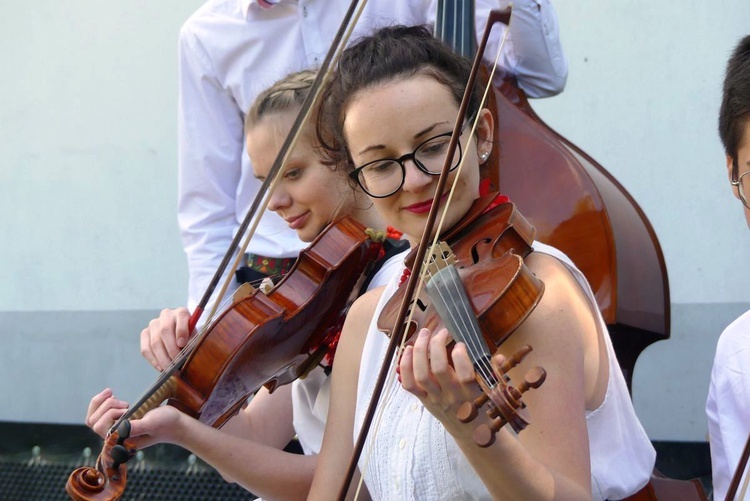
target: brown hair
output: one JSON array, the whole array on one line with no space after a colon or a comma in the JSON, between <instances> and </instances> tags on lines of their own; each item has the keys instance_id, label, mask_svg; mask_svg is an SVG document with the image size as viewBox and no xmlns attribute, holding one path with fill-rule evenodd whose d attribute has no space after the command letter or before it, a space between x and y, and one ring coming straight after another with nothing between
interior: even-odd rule
<instances>
[{"instance_id":1,"label":"brown hair","mask_svg":"<svg viewBox=\"0 0 750 501\"><path fill-rule=\"evenodd\" d=\"M425 27L392 26L380 30L371 36L362 38L343 52L334 76L325 89L321 106L318 112L317 127L318 138L330 163L336 165L346 164L351 170L351 160L343 133L345 111L353 95L360 91L397 78L407 78L418 73L427 75L449 88L457 104L460 104L471 69L471 63L466 59L457 55L443 42L433 37ZM468 108L467 116L476 115L481 98L476 86Z\"/></svg>"},{"instance_id":2,"label":"brown hair","mask_svg":"<svg viewBox=\"0 0 750 501\"><path fill-rule=\"evenodd\" d=\"M245 120L244 133L247 137L248 130L259 122L266 114L291 110L300 107L307 96L318 72L311 70L305 70L292 73L274 83L272 86L260 93L247 113Z\"/></svg>"}]
</instances>

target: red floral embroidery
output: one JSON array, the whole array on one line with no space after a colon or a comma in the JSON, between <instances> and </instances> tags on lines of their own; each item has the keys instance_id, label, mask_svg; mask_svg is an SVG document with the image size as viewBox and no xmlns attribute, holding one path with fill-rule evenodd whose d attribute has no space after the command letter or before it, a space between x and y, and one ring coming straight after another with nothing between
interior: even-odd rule
<instances>
[{"instance_id":1,"label":"red floral embroidery","mask_svg":"<svg viewBox=\"0 0 750 501\"><path fill-rule=\"evenodd\" d=\"M335 323L327 331L322 341L318 344L312 347L309 352L314 353L322 347L326 347L326 353L324 357L322 365L326 374L330 374L345 318L348 311L348 305L345 310L340 314ZM382 259L385 254L385 250L381 242L373 242L368 249L369 256L364 259L375 261Z\"/></svg>"}]
</instances>

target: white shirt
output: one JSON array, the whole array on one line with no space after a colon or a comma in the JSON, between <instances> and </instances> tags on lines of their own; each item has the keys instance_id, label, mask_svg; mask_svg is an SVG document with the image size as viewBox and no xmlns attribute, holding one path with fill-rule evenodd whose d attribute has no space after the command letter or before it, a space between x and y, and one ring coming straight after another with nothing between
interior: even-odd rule
<instances>
[{"instance_id":1,"label":"white shirt","mask_svg":"<svg viewBox=\"0 0 750 501\"><path fill-rule=\"evenodd\" d=\"M255 0L209 0L189 18L181 28L179 40L178 158L179 162L179 196L178 219L189 268L189 291L188 306L192 310L207 287L261 183L255 179L244 148L243 127L244 115L260 92L290 72L318 66L323 59L349 4L349 0L282 0L272 8L261 8ZM521 85L531 97L555 94L563 89L567 75L567 64L559 43L556 15L548 0L515 0L514 17L500 67L518 76ZM354 37L371 32L374 28L392 24L434 24L436 0L369 0ZM264 215L248 250L252 253L270 257L293 257L304 246L279 216L269 213ZM483 30L489 9L499 7L508 0L477 0L476 26ZM494 40L499 40L503 31L496 28Z\"/></svg>"},{"instance_id":2,"label":"white shirt","mask_svg":"<svg viewBox=\"0 0 750 501\"><path fill-rule=\"evenodd\" d=\"M491 500L491 496L454 440L437 418L424 408L418 398L407 391L393 378L386 387L379 403L377 437L369 435L359 462L369 492L374 499L385 500L417 499L434 500ZM602 317L597 315L607 349L610 375L604 400L597 409L585 412L589 440L592 496L594 500L621 499L635 493L648 483L654 466L656 453L636 415ZM375 320L367 333L359 374L354 434L356 440L373 393L374 384L386 353L388 338L377 329ZM534 251L552 255L565 264L584 290L594 310L598 311L594 296L583 275L563 253L551 247L535 242ZM374 320L398 286L399 275L394 275L383 294L376 310Z\"/></svg>"},{"instance_id":3,"label":"white shirt","mask_svg":"<svg viewBox=\"0 0 750 501\"><path fill-rule=\"evenodd\" d=\"M712 467L714 500L724 499L744 448L750 434L750 310L728 326L720 336L715 354L706 406Z\"/></svg>"}]
</instances>

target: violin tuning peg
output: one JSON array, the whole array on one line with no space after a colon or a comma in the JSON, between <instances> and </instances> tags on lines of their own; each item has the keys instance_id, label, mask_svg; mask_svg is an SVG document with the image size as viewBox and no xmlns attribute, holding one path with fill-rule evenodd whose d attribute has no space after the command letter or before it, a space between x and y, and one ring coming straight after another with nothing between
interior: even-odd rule
<instances>
[{"instance_id":1,"label":"violin tuning peg","mask_svg":"<svg viewBox=\"0 0 750 501\"><path fill-rule=\"evenodd\" d=\"M492 359L492 364L499 374L504 375L524 360L533 349L528 345L524 345L518 350L512 354L510 358L505 357L503 354L499 353L495 354Z\"/></svg>"},{"instance_id":2,"label":"violin tuning peg","mask_svg":"<svg viewBox=\"0 0 750 501\"><path fill-rule=\"evenodd\" d=\"M456 413L457 419L464 423L472 422L478 415L478 409L482 407L490 398L485 393L481 393L477 398L472 401L466 401L460 406Z\"/></svg>"},{"instance_id":3,"label":"violin tuning peg","mask_svg":"<svg viewBox=\"0 0 750 501\"><path fill-rule=\"evenodd\" d=\"M541 367L537 366L528 371L525 376L523 381L517 388L512 386L507 386L507 396L509 401L514 408L525 407L525 405L521 400L523 394L530 389L537 389L542 385L546 378L546 371Z\"/></svg>"},{"instance_id":4,"label":"violin tuning peg","mask_svg":"<svg viewBox=\"0 0 750 501\"><path fill-rule=\"evenodd\" d=\"M130 436L131 429L131 425L129 420L125 420L118 426L117 431L118 435L117 444L123 444L125 440Z\"/></svg>"},{"instance_id":5,"label":"violin tuning peg","mask_svg":"<svg viewBox=\"0 0 750 501\"><path fill-rule=\"evenodd\" d=\"M475 443L479 446L485 448L490 446L494 443L497 432L508 422L501 417L492 420L490 424L482 424L475 429L473 436Z\"/></svg>"},{"instance_id":6,"label":"violin tuning peg","mask_svg":"<svg viewBox=\"0 0 750 501\"><path fill-rule=\"evenodd\" d=\"M543 384L546 379L546 372L541 366L536 366L527 372L524 378L524 382L519 385L518 389L522 394L529 389L534 388L534 389L538 388Z\"/></svg>"},{"instance_id":7,"label":"violin tuning peg","mask_svg":"<svg viewBox=\"0 0 750 501\"><path fill-rule=\"evenodd\" d=\"M118 444L113 446L110 452L110 455L113 461L112 469L117 470L120 465L125 463L132 458L132 454L123 444Z\"/></svg>"}]
</instances>

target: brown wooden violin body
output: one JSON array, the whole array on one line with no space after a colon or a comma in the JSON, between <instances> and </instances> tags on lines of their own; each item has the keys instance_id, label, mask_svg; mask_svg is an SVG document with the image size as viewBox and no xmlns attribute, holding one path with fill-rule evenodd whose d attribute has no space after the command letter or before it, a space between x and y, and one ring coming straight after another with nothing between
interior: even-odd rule
<instances>
[{"instance_id":1,"label":"brown wooden violin body","mask_svg":"<svg viewBox=\"0 0 750 501\"><path fill-rule=\"evenodd\" d=\"M505 203L484 212L495 197L491 195L477 199L470 211L455 228L443 237L456 257L457 265L465 289L470 298L482 330L487 346L498 347L530 313L541 298L545 286L521 262L532 251L531 244L534 239L534 229L516 209L512 203ZM436 311L425 307L430 302L422 295L415 303L423 314L416 311L409 332L414 332L415 327L434 329L442 322ZM394 326L399 307L403 299L404 287L400 287L384 308L378 319L378 329L389 334Z\"/></svg>"},{"instance_id":2,"label":"brown wooden violin body","mask_svg":"<svg viewBox=\"0 0 750 501\"><path fill-rule=\"evenodd\" d=\"M219 426L236 413L240 406L264 384L272 391L279 385L292 382L317 364L325 353L328 339L338 333L344 313L356 296L355 286L360 280L367 266L376 259L380 246L372 241L361 224L348 216L327 228L307 249L303 250L291 271L281 282L266 294L254 289L243 297L235 297L232 305L209 326L208 333L196 346L180 372L180 382L169 400L170 404L212 426Z\"/></svg>"}]
</instances>

